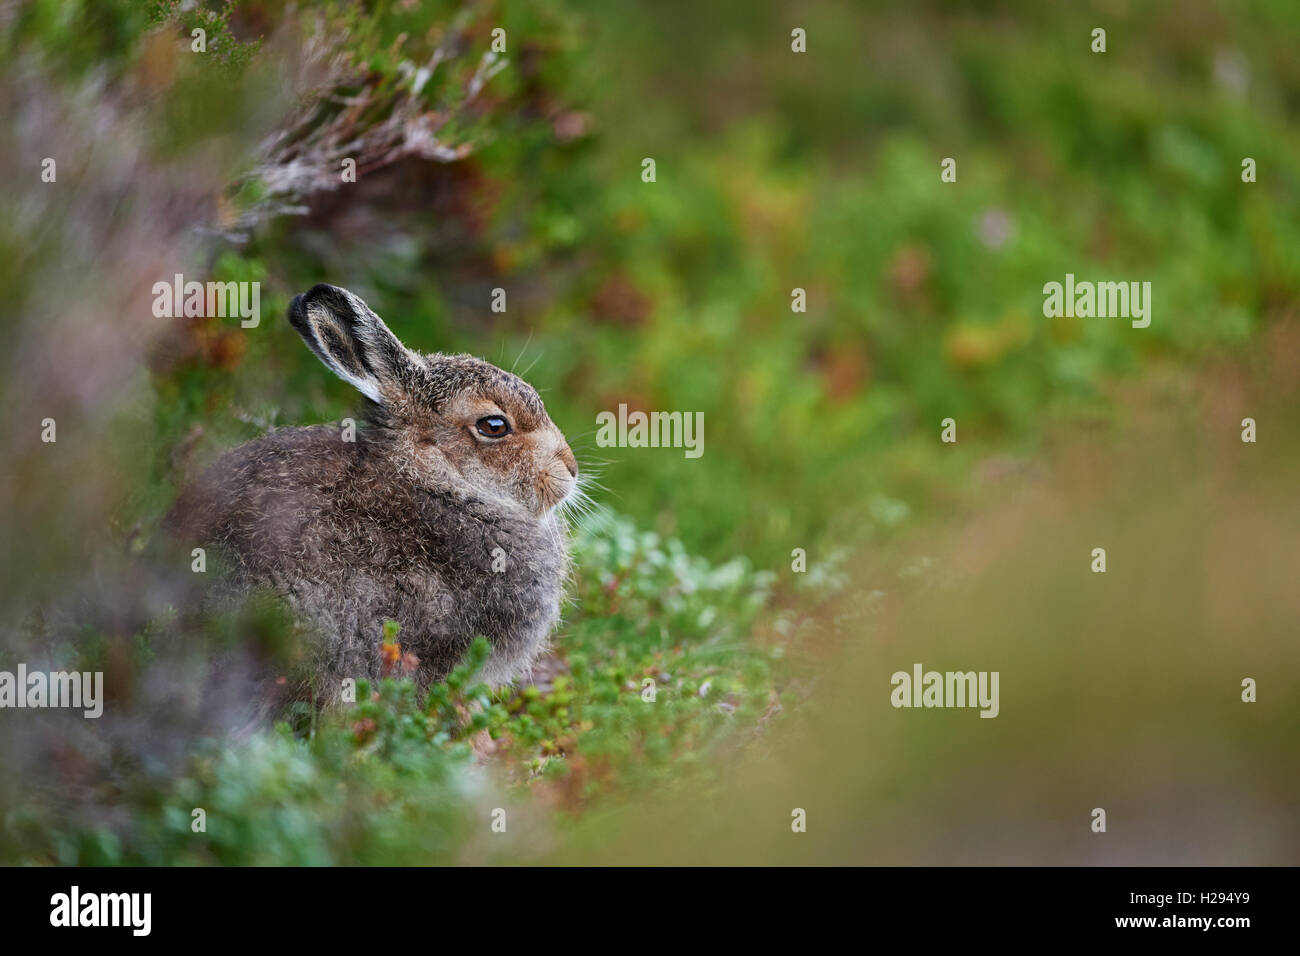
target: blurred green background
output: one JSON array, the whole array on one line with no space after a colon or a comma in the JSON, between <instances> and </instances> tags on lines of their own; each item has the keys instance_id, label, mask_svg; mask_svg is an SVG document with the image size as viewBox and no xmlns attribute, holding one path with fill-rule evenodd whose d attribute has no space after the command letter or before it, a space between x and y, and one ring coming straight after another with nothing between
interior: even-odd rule
<instances>
[{"instance_id":1,"label":"blurred green background","mask_svg":"<svg viewBox=\"0 0 1300 956\"><path fill-rule=\"evenodd\" d=\"M319 365L281 318L291 296L322 280L357 291L412 348L471 352L526 373L600 486L604 517L579 530L574 604L537 686L492 696L464 675L428 703L394 681L367 712L232 743L206 724L178 730L171 760L101 747L75 802L35 806L36 784L10 777L4 847L7 858L35 862L413 862L536 859L872 862L1295 862L1296 741L1294 600L1284 573L1227 583L1221 556L1294 570L1295 403L1300 283L1300 9L1292 2L647 3L517 2L149 4L28 0L0 26L17 148L5 158L0 277L12 333L4 389L12 408L3 584L11 654L84 655L147 675L159 652L149 630L126 618L61 637L42 603L65 597L95 548L142 553L184 476L222 450L274 427L336 420L356 410L356 394ZM365 171L357 183L280 197L268 183L299 155L276 146L344 115L350 135L366 136L412 100L465 155L449 164L412 156ZM887 709L888 675L914 663L1003 672L1002 717ZM177 271L195 279L261 281L263 322L153 319L148 288ZM1042 285L1065 277L1152 283L1152 323L1044 317ZM704 454L595 446L596 414L619 407L704 413ZM1098 848L1085 825L1106 794L1147 825ZM1104 594L1085 567L1098 539L1154 550L1160 572L1113 556ZM136 720L156 725L144 676L114 691ZM482 809L507 803L527 821L494 846ZM505 68L466 95L497 28L505 29ZM1248 707L1235 689L1252 668L1288 683ZM1257 536L1223 542L1196 525L1223 511ZM789 803L835 821L789 844ZM1237 443L1238 420L1258 408L1272 414L1258 447ZM59 456L30 440L45 414L60 420ZM58 154L59 188L38 184L38 156ZM448 54L414 95L411 77L441 48ZM193 54L186 38L197 23L209 32L208 53ZM20 726L5 759L35 759ZM191 807L208 806L210 835L190 830ZM1201 604L1228 589L1216 630ZM1203 553L1218 570L1189 573L1179 560ZM653 707L639 697L646 677L662 686ZM1192 756L1199 739L1216 762L1213 774ZM940 421L952 417L959 442L939 442ZM1213 656L1232 630L1242 654ZM1258 182L1242 183L1242 158L1255 159ZM806 30L807 53L791 51L792 29Z\"/></svg>"}]
</instances>

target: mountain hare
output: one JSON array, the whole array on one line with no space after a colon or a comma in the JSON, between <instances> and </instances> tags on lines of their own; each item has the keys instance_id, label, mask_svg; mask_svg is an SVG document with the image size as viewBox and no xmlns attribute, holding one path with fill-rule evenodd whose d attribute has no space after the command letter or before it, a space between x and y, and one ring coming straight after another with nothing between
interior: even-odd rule
<instances>
[{"instance_id":1,"label":"mountain hare","mask_svg":"<svg viewBox=\"0 0 1300 956\"><path fill-rule=\"evenodd\" d=\"M368 398L366 424L350 435L336 424L284 429L237 447L220 458L174 505L168 524L187 546L211 547L228 561L236 591L265 586L287 597L297 617L320 636L316 685L326 699L337 699L345 678L379 677L382 622L388 617L401 623L400 648L418 657L417 684L422 690L455 667L476 635L485 635L493 648L482 679L500 685L527 672L557 620L568 563L566 529L556 508L576 492L578 468L574 455L534 389L517 376L468 355L422 355L405 348L367 304L344 289L321 284L294 298L287 318L321 362Z\"/></svg>"}]
</instances>

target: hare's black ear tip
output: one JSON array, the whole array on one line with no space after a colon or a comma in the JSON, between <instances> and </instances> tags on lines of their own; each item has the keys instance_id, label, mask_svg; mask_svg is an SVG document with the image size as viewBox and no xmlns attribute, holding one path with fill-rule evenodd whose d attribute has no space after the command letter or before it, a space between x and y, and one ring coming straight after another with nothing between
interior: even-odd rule
<instances>
[{"instance_id":1,"label":"hare's black ear tip","mask_svg":"<svg viewBox=\"0 0 1300 956\"><path fill-rule=\"evenodd\" d=\"M289 305L287 312L288 319L293 326L300 329L304 327L306 318L306 306L310 293L295 295Z\"/></svg>"},{"instance_id":2,"label":"hare's black ear tip","mask_svg":"<svg viewBox=\"0 0 1300 956\"><path fill-rule=\"evenodd\" d=\"M334 286L324 283L318 283L306 292L295 296L290 303L288 311L288 318L295 328L301 328L305 326L308 307L314 304L320 304L329 307L343 299L342 290Z\"/></svg>"}]
</instances>

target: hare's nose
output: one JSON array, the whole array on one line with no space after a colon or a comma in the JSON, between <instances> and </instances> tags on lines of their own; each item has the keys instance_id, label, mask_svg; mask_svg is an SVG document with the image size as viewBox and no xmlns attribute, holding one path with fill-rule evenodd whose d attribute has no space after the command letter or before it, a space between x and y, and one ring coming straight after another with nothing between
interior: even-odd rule
<instances>
[{"instance_id":1,"label":"hare's nose","mask_svg":"<svg viewBox=\"0 0 1300 956\"><path fill-rule=\"evenodd\" d=\"M578 465L575 457L569 447L565 445L560 452L559 456L569 472L571 477L576 479L579 471Z\"/></svg>"}]
</instances>

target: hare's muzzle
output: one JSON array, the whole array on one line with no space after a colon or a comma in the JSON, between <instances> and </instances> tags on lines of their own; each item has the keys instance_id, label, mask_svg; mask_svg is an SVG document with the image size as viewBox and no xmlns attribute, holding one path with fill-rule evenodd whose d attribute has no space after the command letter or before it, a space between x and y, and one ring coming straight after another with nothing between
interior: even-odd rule
<instances>
[{"instance_id":1,"label":"hare's muzzle","mask_svg":"<svg viewBox=\"0 0 1300 956\"><path fill-rule=\"evenodd\" d=\"M544 512L548 511L560 504L571 494L576 486L579 469L576 459L567 443L562 443L542 472L539 483L540 496Z\"/></svg>"},{"instance_id":2,"label":"hare's muzzle","mask_svg":"<svg viewBox=\"0 0 1300 956\"><path fill-rule=\"evenodd\" d=\"M578 464L574 455L566 442L562 447L557 456L565 467L570 478L576 480L579 472Z\"/></svg>"}]
</instances>

